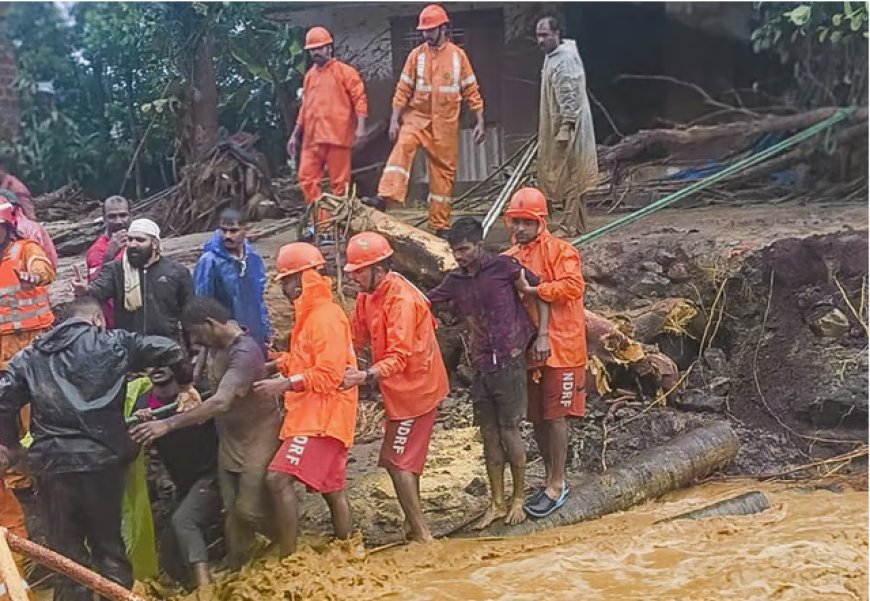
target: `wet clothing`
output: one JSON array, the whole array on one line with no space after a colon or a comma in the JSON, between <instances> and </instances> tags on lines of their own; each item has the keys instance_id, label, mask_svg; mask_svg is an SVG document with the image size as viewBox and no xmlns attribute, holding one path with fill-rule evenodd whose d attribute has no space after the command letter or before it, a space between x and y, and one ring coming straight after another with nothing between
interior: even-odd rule
<instances>
[{"instance_id":1,"label":"wet clothing","mask_svg":"<svg viewBox=\"0 0 870 601\"><path fill-rule=\"evenodd\" d=\"M0 337L10 334L41 332L53 325L54 317L50 305L48 286L55 278L55 272L42 248L34 241L27 239L12 240L5 247L0 258ZM35 286L25 286L20 282L19 273L27 272L40 278L39 284ZM0 357L1 361L8 361L9 357Z\"/></svg>"},{"instance_id":2,"label":"wet clothing","mask_svg":"<svg viewBox=\"0 0 870 601\"><path fill-rule=\"evenodd\" d=\"M541 283L537 286L538 296L550 306L549 327L548 331L551 353L545 364L549 367L568 368L586 366L587 360L585 318L583 300L585 288L579 252L573 245L552 235L542 222L539 235L528 245L515 245L505 253L539 276ZM526 305L533 319L537 324L537 311L534 299L526 300ZM532 362L529 367L537 367Z\"/></svg>"},{"instance_id":3,"label":"wet clothing","mask_svg":"<svg viewBox=\"0 0 870 601\"><path fill-rule=\"evenodd\" d=\"M230 254L224 246L220 232L216 231L203 247L203 253L197 262L193 276L195 295L212 297L230 310L232 319L244 327L253 338L265 349L265 341L274 335L264 299L266 284L266 270L263 260L250 243L246 239L242 257L238 258Z\"/></svg>"},{"instance_id":4,"label":"wet clothing","mask_svg":"<svg viewBox=\"0 0 870 601\"><path fill-rule=\"evenodd\" d=\"M342 441L328 436L295 436L285 439L269 466L269 470L289 475L306 485L309 492L325 494L341 491L345 486L348 449Z\"/></svg>"},{"instance_id":5,"label":"wet clothing","mask_svg":"<svg viewBox=\"0 0 870 601\"><path fill-rule=\"evenodd\" d=\"M524 268L513 258L487 252L481 258L479 271L472 275L459 268L449 272L440 285L427 294L431 304L449 303L452 308L465 318L469 328L472 366L480 372L496 372L525 352L535 335L535 328L514 284ZM538 278L527 269L526 276L532 286L538 285Z\"/></svg>"},{"instance_id":6,"label":"wet clothing","mask_svg":"<svg viewBox=\"0 0 870 601\"><path fill-rule=\"evenodd\" d=\"M139 269L143 306L135 311L128 311L124 305L125 291L123 261L118 259L104 265L89 288L89 293L102 302L113 300L113 327L141 334L165 336L174 340L181 340L180 317L184 306L193 297L193 287L191 275L184 266L167 258L162 257L148 267Z\"/></svg>"},{"instance_id":7,"label":"wet clothing","mask_svg":"<svg viewBox=\"0 0 870 601\"><path fill-rule=\"evenodd\" d=\"M289 352L281 356L276 365L283 377L301 376L300 390L286 392L284 396L285 415L280 434L282 440L298 436L324 436L340 440L346 449L352 445L355 427L358 401L358 387L341 390L345 370L349 367L355 369L357 365L349 323L344 310L333 300L331 280L313 270L305 270L302 275L302 293L294 302L295 323L291 335Z\"/></svg>"},{"instance_id":8,"label":"wet clothing","mask_svg":"<svg viewBox=\"0 0 870 601\"><path fill-rule=\"evenodd\" d=\"M49 546L69 559L93 569L101 575L128 589L132 588L134 579L121 534L121 514L124 473L122 466L116 465L93 471L62 473L44 473L36 477L42 514L48 519L47 530ZM54 601L93 601L93 591L71 580L58 576L54 584Z\"/></svg>"},{"instance_id":9,"label":"wet clothing","mask_svg":"<svg viewBox=\"0 0 870 601\"><path fill-rule=\"evenodd\" d=\"M26 457L33 472L45 473L89 472L126 464L136 452L124 421L124 407L127 374L155 366L170 366L179 382L190 383L190 367L180 347L172 341L162 337L137 335L124 331L103 332L81 319L72 317L39 338L29 347L14 357L0 375L0 444L16 448L20 435L17 414L22 405L31 402L31 433L33 440Z\"/></svg>"},{"instance_id":10,"label":"wet clothing","mask_svg":"<svg viewBox=\"0 0 870 601\"><path fill-rule=\"evenodd\" d=\"M195 483L205 476L214 476L217 466L217 435L213 421L210 420L204 423L173 431L156 440L153 444L175 487L177 496L184 497ZM161 401L152 390L140 396L133 412L143 409L157 409L175 400Z\"/></svg>"},{"instance_id":11,"label":"wet clothing","mask_svg":"<svg viewBox=\"0 0 870 601\"><path fill-rule=\"evenodd\" d=\"M419 475L423 472L428 452L429 445L437 414L437 407L424 414L413 418L386 421L384 437L380 452L378 465L387 469L392 468L402 471L407 471Z\"/></svg>"},{"instance_id":12,"label":"wet clothing","mask_svg":"<svg viewBox=\"0 0 870 601\"><path fill-rule=\"evenodd\" d=\"M219 520L221 509L221 497L216 473L210 473L196 480L187 490L183 496L178 495L179 502L171 515L171 523L182 558L188 565L196 563L204 563L208 561L208 548L205 533L208 528Z\"/></svg>"},{"instance_id":13,"label":"wet clothing","mask_svg":"<svg viewBox=\"0 0 870 601\"><path fill-rule=\"evenodd\" d=\"M473 113L483 111L484 105L473 69L464 51L451 42L446 42L436 49L424 43L413 49L407 57L393 96L392 107L403 109L401 125L395 145L388 159L379 184L378 195L382 198L398 202L405 202L413 160L417 149L422 146L427 155L429 184L429 224L432 229L439 230L450 228L450 209L458 152L459 119L462 101Z\"/></svg>"},{"instance_id":14,"label":"wet clothing","mask_svg":"<svg viewBox=\"0 0 870 601\"><path fill-rule=\"evenodd\" d=\"M475 424L482 427L495 426L506 428L518 426L527 415L527 367L524 355L520 355L499 367L497 371L475 371L471 392Z\"/></svg>"},{"instance_id":15,"label":"wet clothing","mask_svg":"<svg viewBox=\"0 0 870 601\"><path fill-rule=\"evenodd\" d=\"M579 234L587 230L585 209L583 203L583 194L598 183L599 178L595 137L590 104L587 94L585 70L574 40L566 39L545 57L542 69L538 138L538 182L548 200L558 205L564 205L563 225L573 234Z\"/></svg>"},{"instance_id":16,"label":"wet clothing","mask_svg":"<svg viewBox=\"0 0 870 601\"><path fill-rule=\"evenodd\" d=\"M51 237L41 224L28 218L20 209L17 214L17 231L20 237L29 239L37 243L45 253L54 271L57 272L58 258L56 248Z\"/></svg>"},{"instance_id":17,"label":"wet clothing","mask_svg":"<svg viewBox=\"0 0 870 601\"><path fill-rule=\"evenodd\" d=\"M299 181L306 203L311 204L321 196L320 183L324 175L324 167L328 170L332 193L340 196L346 194L350 180L351 154L358 119L368 116L368 107L364 84L358 72L351 66L334 58L327 61L322 67L315 65L308 70L303 80L303 98L297 122L303 133L299 162Z\"/></svg>"},{"instance_id":18,"label":"wet clothing","mask_svg":"<svg viewBox=\"0 0 870 601\"><path fill-rule=\"evenodd\" d=\"M93 282L102 268L104 263L122 259L125 251L122 247L114 257L105 258L111 238L105 233L102 233L89 248L86 253L86 258L87 280L89 284ZM103 303L103 313L108 330L114 328L114 300L110 298Z\"/></svg>"},{"instance_id":19,"label":"wet clothing","mask_svg":"<svg viewBox=\"0 0 870 601\"><path fill-rule=\"evenodd\" d=\"M241 333L227 349L210 348L208 365L206 370L209 386L217 394L226 390L233 399L229 410L215 418L219 441L218 462L219 467L230 472L254 472L264 476L266 467L277 449L281 417L276 400L255 394L251 389L252 384L267 377L264 354L257 343L247 333Z\"/></svg>"},{"instance_id":20,"label":"wet clothing","mask_svg":"<svg viewBox=\"0 0 870 601\"><path fill-rule=\"evenodd\" d=\"M585 366L571 368L559 368L543 367L539 376L536 374L529 378L528 395L528 419L533 423L539 423L543 421L568 417L583 417L585 413L585 403L586 397L585 386L586 370Z\"/></svg>"},{"instance_id":21,"label":"wet clothing","mask_svg":"<svg viewBox=\"0 0 870 601\"><path fill-rule=\"evenodd\" d=\"M378 384L384 399L385 412L390 420L403 420L421 416L434 410L449 391L449 382L435 333L436 324L426 296L405 278L395 272L389 272L373 292L358 294L351 323L354 345L357 349L370 345L373 362L372 369L378 372Z\"/></svg>"},{"instance_id":22,"label":"wet clothing","mask_svg":"<svg viewBox=\"0 0 870 601\"><path fill-rule=\"evenodd\" d=\"M7 174L0 179L0 189L6 189L14 193L25 216L34 222L37 218L35 211L35 207L31 193L27 187L17 178L11 174Z\"/></svg>"}]
</instances>

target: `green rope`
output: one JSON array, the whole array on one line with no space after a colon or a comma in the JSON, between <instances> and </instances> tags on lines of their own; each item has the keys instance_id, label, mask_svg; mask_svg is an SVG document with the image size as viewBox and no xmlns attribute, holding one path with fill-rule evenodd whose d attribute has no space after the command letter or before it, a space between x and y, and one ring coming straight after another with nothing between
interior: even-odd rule
<instances>
[{"instance_id":1,"label":"green rope","mask_svg":"<svg viewBox=\"0 0 870 601\"><path fill-rule=\"evenodd\" d=\"M857 107L849 107L838 110L828 118L756 154L740 160L712 175L664 197L643 208L615 220L591 232L584 234L573 240L572 245L577 246L596 239L610 232L632 223L669 205L730 176L762 162L784 150L800 143L816 135L853 115L856 111Z\"/></svg>"}]
</instances>

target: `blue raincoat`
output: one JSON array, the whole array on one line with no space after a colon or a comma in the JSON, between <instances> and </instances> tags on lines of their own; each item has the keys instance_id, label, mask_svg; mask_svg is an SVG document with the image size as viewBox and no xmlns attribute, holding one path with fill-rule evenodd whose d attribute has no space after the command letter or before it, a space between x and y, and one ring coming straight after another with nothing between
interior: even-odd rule
<instances>
[{"instance_id":1,"label":"blue raincoat","mask_svg":"<svg viewBox=\"0 0 870 601\"><path fill-rule=\"evenodd\" d=\"M253 338L264 345L266 339L272 337L273 333L264 299L266 276L264 262L247 240L244 243L244 251L242 260L229 254L223 244L220 232L216 231L203 247L203 253L196 265L193 278L195 295L213 297L229 309L234 320L247 329Z\"/></svg>"}]
</instances>

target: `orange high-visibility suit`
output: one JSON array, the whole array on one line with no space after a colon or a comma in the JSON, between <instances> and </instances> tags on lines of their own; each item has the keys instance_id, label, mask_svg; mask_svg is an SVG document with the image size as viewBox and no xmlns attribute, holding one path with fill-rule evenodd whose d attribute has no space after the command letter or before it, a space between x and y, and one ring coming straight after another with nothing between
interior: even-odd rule
<instances>
[{"instance_id":1,"label":"orange high-visibility suit","mask_svg":"<svg viewBox=\"0 0 870 601\"><path fill-rule=\"evenodd\" d=\"M513 257L539 277L541 281L537 288L539 298L550 305L549 336L551 355L546 361L546 366L556 368L569 368L587 366L585 315L583 301L585 282L582 275L579 251L568 242L554 236L548 230L542 219L538 237L527 245L515 245L504 253ZM535 302L527 300L526 305L537 327L537 310ZM530 363L529 367L538 367Z\"/></svg>"},{"instance_id":2,"label":"orange high-visibility suit","mask_svg":"<svg viewBox=\"0 0 870 601\"><path fill-rule=\"evenodd\" d=\"M295 324L292 332L290 350L278 359L277 366L284 377L299 374L303 377L303 392L286 392L284 399L286 413L280 433L281 441L296 436L326 436L339 440L348 448L352 445L355 429L358 398L358 388L340 390L346 368L357 366L348 319L343 309L333 300L331 280L310 269L302 273L302 294L294 302Z\"/></svg>"},{"instance_id":3,"label":"orange high-visibility suit","mask_svg":"<svg viewBox=\"0 0 870 601\"><path fill-rule=\"evenodd\" d=\"M52 326L54 317L51 311L48 294L48 285L55 279L55 272L47 255L37 243L28 239L11 241L6 247L0 260L0 369L4 369L9 361L17 352L26 347L40 334ZM0 486L0 525L20 536L28 537L23 511L12 490L16 487L27 487L30 483L28 478L19 473L11 471L4 476ZM40 277L40 285L28 289L21 286L17 273L27 272ZM25 433L29 426L29 404L21 410L21 432ZM16 557L16 561L22 569L20 558Z\"/></svg>"},{"instance_id":4,"label":"orange high-visibility suit","mask_svg":"<svg viewBox=\"0 0 870 601\"><path fill-rule=\"evenodd\" d=\"M354 347L361 348L370 344L373 362L372 368L378 372L378 382L383 396L385 413L390 420L401 420L422 416L436 408L449 391L449 382L435 333L436 324L426 296L398 273L390 272L372 293L359 293L351 320Z\"/></svg>"},{"instance_id":5,"label":"orange high-visibility suit","mask_svg":"<svg viewBox=\"0 0 870 601\"><path fill-rule=\"evenodd\" d=\"M412 50L407 59L397 84L392 103L394 108L403 108L402 123L395 145L388 159L379 184L378 194L381 198L397 202L405 202L412 164L417 148L421 145L427 154L429 183L429 226L435 231L448 229L450 225L450 205L457 163L459 122L461 104L463 99L473 113L483 111L484 105L475 74L465 52L449 41L434 49L425 43Z\"/></svg>"},{"instance_id":6,"label":"orange high-visibility suit","mask_svg":"<svg viewBox=\"0 0 870 601\"><path fill-rule=\"evenodd\" d=\"M303 140L299 158L298 179L305 201L310 205L321 197L321 185L325 167L329 177L332 195L346 195L351 176L351 156L357 119L366 117L368 110L364 84L358 72L352 66L333 58L320 67L315 65L304 76L302 105L296 122L302 131ZM325 215L318 215L318 223L324 219Z\"/></svg>"}]
</instances>

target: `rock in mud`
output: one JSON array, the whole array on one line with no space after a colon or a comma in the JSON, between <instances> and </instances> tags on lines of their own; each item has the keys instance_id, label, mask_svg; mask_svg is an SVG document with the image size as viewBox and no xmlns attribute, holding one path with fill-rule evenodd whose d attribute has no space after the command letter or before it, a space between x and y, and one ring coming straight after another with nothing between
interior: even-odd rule
<instances>
[{"instance_id":1,"label":"rock in mud","mask_svg":"<svg viewBox=\"0 0 870 601\"><path fill-rule=\"evenodd\" d=\"M727 357L725 353L722 349L715 347L709 347L703 353L704 361L708 368L715 372L724 372L727 368Z\"/></svg>"},{"instance_id":2,"label":"rock in mud","mask_svg":"<svg viewBox=\"0 0 870 601\"><path fill-rule=\"evenodd\" d=\"M823 338L838 339L842 338L849 334L851 330L851 326L848 319L844 313L835 307L828 307L823 310L816 310L814 315L809 324L812 331L818 336Z\"/></svg>"},{"instance_id":3,"label":"rock in mud","mask_svg":"<svg viewBox=\"0 0 870 601\"><path fill-rule=\"evenodd\" d=\"M687 267L682 263L675 263L668 268L666 275L672 282L680 282L687 281L690 277Z\"/></svg>"},{"instance_id":4,"label":"rock in mud","mask_svg":"<svg viewBox=\"0 0 870 601\"><path fill-rule=\"evenodd\" d=\"M676 407L684 411L707 413L721 413L725 407L726 398L695 389L685 391L685 392L675 399L675 403Z\"/></svg>"}]
</instances>

